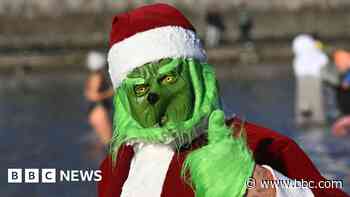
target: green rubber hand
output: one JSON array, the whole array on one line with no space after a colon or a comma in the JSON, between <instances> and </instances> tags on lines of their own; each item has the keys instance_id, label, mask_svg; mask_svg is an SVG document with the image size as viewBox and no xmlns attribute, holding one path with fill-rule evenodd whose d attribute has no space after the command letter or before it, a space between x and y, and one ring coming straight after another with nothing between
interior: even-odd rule
<instances>
[{"instance_id":1,"label":"green rubber hand","mask_svg":"<svg viewBox=\"0 0 350 197\"><path fill-rule=\"evenodd\" d=\"M187 158L185 162L185 169L189 170L192 184L194 186L196 193L196 197L242 197L246 192L246 183L253 173L255 162L243 136L234 137L232 134L233 133L233 129L226 126L223 110L215 110L209 115L208 130L208 144L205 146L192 152Z\"/></svg>"}]
</instances>

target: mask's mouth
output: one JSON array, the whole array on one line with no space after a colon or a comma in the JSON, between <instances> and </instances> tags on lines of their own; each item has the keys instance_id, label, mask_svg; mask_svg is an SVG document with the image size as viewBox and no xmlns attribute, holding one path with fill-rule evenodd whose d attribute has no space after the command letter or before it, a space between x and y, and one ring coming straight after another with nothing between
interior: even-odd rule
<instances>
[{"instance_id":1,"label":"mask's mouth","mask_svg":"<svg viewBox=\"0 0 350 197\"><path fill-rule=\"evenodd\" d=\"M168 120L168 116L165 111L164 109L164 112L161 112L158 117L157 121L155 125L155 127L163 127L166 123Z\"/></svg>"},{"instance_id":2,"label":"mask's mouth","mask_svg":"<svg viewBox=\"0 0 350 197\"><path fill-rule=\"evenodd\" d=\"M168 119L168 117L165 113L163 116L160 116L160 120L158 121L160 126L160 127L164 126Z\"/></svg>"}]
</instances>

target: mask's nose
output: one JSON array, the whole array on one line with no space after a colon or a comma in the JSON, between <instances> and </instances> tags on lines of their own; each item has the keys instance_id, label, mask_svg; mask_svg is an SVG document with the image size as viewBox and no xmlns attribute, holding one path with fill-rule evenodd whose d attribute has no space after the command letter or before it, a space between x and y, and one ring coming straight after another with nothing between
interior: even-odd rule
<instances>
[{"instance_id":1,"label":"mask's nose","mask_svg":"<svg viewBox=\"0 0 350 197\"><path fill-rule=\"evenodd\" d=\"M155 93L151 92L150 92L147 97L147 101L152 105L154 105L159 99L159 95Z\"/></svg>"}]
</instances>

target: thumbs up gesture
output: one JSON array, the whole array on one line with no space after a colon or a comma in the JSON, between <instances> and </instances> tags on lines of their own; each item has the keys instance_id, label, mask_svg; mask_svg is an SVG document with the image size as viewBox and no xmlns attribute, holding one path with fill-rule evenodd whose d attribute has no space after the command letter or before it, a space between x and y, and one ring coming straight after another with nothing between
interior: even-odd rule
<instances>
[{"instance_id":1,"label":"thumbs up gesture","mask_svg":"<svg viewBox=\"0 0 350 197\"><path fill-rule=\"evenodd\" d=\"M253 173L255 165L252 155L246 144L245 138L240 135L237 137L232 137L232 129L226 126L223 111L219 110L215 110L210 114L208 125L208 144L190 153L186 159L184 166L184 170L189 172L189 176L196 192L196 196L211 197L236 196L243 196L246 192L246 183Z\"/></svg>"}]
</instances>

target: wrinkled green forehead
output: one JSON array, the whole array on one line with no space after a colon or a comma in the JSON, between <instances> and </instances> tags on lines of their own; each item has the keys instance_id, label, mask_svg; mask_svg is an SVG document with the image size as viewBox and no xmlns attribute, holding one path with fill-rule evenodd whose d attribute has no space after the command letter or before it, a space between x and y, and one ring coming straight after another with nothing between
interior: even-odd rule
<instances>
[{"instance_id":1,"label":"wrinkled green forehead","mask_svg":"<svg viewBox=\"0 0 350 197\"><path fill-rule=\"evenodd\" d=\"M148 63L140 67L136 68L130 73L128 74L126 80L125 78L125 82L128 84L133 83L131 84L140 83L144 83L146 79L154 76L163 75L173 71L180 64L181 60L182 59L176 58L168 58L164 59L161 59L161 60Z\"/></svg>"}]
</instances>

